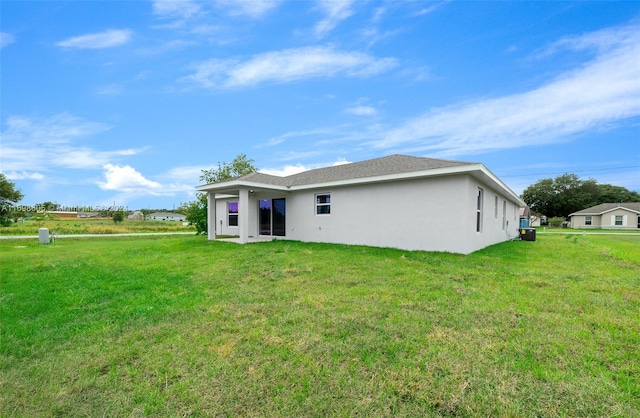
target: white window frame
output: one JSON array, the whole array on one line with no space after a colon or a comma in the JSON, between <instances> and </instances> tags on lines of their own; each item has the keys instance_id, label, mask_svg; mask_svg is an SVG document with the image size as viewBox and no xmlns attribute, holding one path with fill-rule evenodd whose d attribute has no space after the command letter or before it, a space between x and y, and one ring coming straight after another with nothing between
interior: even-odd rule
<instances>
[{"instance_id":1,"label":"white window frame","mask_svg":"<svg viewBox=\"0 0 640 418\"><path fill-rule=\"evenodd\" d=\"M586 215L585 218L585 226L592 226L592 221L593 219L591 215Z\"/></svg>"},{"instance_id":2,"label":"white window frame","mask_svg":"<svg viewBox=\"0 0 640 418\"><path fill-rule=\"evenodd\" d=\"M315 193L314 198L315 206L314 204L315 212L315 216L330 216L331 212L331 192L325 192L321 193ZM319 198L324 196L328 197L328 201L322 202L319 201ZM322 213L325 209L326 207L328 211L326 213Z\"/></svg>"},{"instance_id":3,"label":"white window frame","mask_svg":"<svg viewBox=\"0 0 640 418\"><path fill-rule=\"evenodd\" d=\"M506 200L503 200L502 219L502 230L506 230L507 228L507 222L506 218L507 204Z\"/></svg>"},{"instance_id":4,"label":"white window frame","mask_svg":"<svg viewBox=\"0 0 640 418\"><path fill-rule=\"evenodd\" d=\"M237 201L231 201L227 202L227 226L235 228L238 227L239 223L239 202ZM234 203L235 203L237 208L235 212L231 212L230 208L231 207L229 206ZM234 226L231 224L230 220L232 216L235 216L236 221Z\"/></svg>"},{"instance_id":5,"label":"white window frame","mask_svg":"<svg viewBox=\"0 0 640 418\"><path fill-rule=\"evenodd\" d=\"M476 232L481 233L483 229L483 217L484 195L484 190L480 186L477 190L477 196L476 194L477 199L476 216Z\"/></svg>"}]
</instances>

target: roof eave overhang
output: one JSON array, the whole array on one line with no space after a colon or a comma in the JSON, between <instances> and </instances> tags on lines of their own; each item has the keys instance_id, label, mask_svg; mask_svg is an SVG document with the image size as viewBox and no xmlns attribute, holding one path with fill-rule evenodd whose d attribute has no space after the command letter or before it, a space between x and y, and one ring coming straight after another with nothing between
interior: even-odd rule
<instances>
[{"instance_id":1,"label":"roof eave overhang","mask_svg":"<svg viewBox=\"0 0 640 418\"><path fill-rule=\"evenodd\" d=\"M621 209L626 211L631 212L638 214L640 214L640 212L623 206L619 206L600 212L599 215L602 215L616 210L620 210Z\"/></svg>"},{"instance_id":2,"label":"roof eave overhang","mask_svg":"<svg viewBox=\"0 0 640 418\"><path fill-rule=\"evenodd\" d=\"M640 214L640 211L635 210L622 206L618 206L613 208L598 212L576 212L569 215L568 214L569 217L578 215L581 216L600 216L613 211L622 209L626 211L638 214Z\"/></svg>"},{"instance_id":3,"label":"roof eave overhang","mask_svg":"<svg viewBox=\"0 0 640 418\"><path fill-rule=\"evenodd\" d=\"M245 188L259 190L287 191L291 190L287 186L275 185L264 183L254 182L239 180L235 180L222 183L214 183L202 185L196 187L196 191L222 193L226 192L235 191Z\"/></svg>"},{"instance_id":4,"label":"roof eave overhang","mask_svg":"<svg viewBox=\"0 0 640 418\"><path fill-rule=\"evenodd\" d=\"M291 191L298 190L321 189L354 185L363 184L379 183L413 179L462 174L469 174L478 176L485 182L492 182L500 188L521 206L526 206L526 203L519 198L515 193L492 173L482 164L468 164L458 166L416 171L386 175L367 177L320 183L314 183L290 187Z\"/></svg>"},{"instance_id":5,"label":"roof eave overhang","mask_svg":"<svg viewBox=\"0 0 640 418\"><path fill-rule=\"evenodd\" d=\"M286 186L239 180L234 180L222 183L214 183L198 186L195 189L202 192L225 193L233 193L242 188L252 189L258 191L280 191L289 192L301 190L320 189L366 184L378 183L443 176L462 174L467 174L475 176L484 182L492 183L498 188L502 190L521 206L526 206L526 203L519 198L516 194L488 169L482 164L471 164L409 172L349 179L300 185L290 187Z\"/></svg>"},{"instance_id":6,"label":"roof eave overhang","mask_svg":"<svg viewBox=\"0 0 640 418\"><path fill-rule=\"evenodd\" d=\"M387 175L372 176L325 182L306 184L302 185L292 186L290 190L303 190L323 188L336 187L364 184L379 183L404 180L446 175L460 173L468 171L467 166L451 167L408 172L391 174Z\"/></svg>"}]
</instances>

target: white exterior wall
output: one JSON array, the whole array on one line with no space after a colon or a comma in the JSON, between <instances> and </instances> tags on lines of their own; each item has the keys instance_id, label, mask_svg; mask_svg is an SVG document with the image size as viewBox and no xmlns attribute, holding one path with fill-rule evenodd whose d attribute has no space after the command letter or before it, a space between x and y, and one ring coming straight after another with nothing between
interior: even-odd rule
<instances>
[{"instance_id":1,"label":"white exterior wall","mask_svg":"<svg viewBox=\"0 0 640 418\"><path fill-rule=\"evenodd\" d=\"M247 237L257 237L259 232L259 199L286 198L286 236L276 238L306 241L389 247L410 250L441 251L467 254L490 245L518 237L519 204L478 181L468 173L420 179L303 190L291 192L263 191L248 194ZM239 197L216 199L215 212L216 221L215 232L219 235L241 235L241 228L228 225L227 202L240 201ZM331 193L331 215L316 215L315 196L319 193ZM483 190L482 231L476 233L476 211L477 193L480 186ZM239 223L242 221L243 208L239 204ZM503 229L503 207L505 210L505 229ZM498 195L498 209L496 217L495 202Z\"/></svg>"},{"instance_id":2,"label":"white exterior wall","mask_svg":"<svg viewBox=\"0 0 640 418\"><path fill-rule=\"evenodd\" d=\"M237 197L236 198L220 199L216 200L215 217L216 217L215 228L215 235L239 235L239 227L235 226L228 226L228 214L227 203L233 201L240 201Z\"/></svg>"},{"instance_id":3,"label":"white exterior wall","mask_svg":"<svg viewBox=\"0 0 640 418\"><path fill-rule=\"evenodd\" d=\"M287 196L287 230L285 238L304 241L367 245L412 250L445 251L466 254L487 246L518 236L518 208L514 202L507 201L506 210L507 231L502 230L502 207L504 198L499 197L499 217L494 217L494 200L495 192L468 175L425 178L424 179L305 191L299 191ZM331 215L315 215L315 194L331 193ZM483 228L481 233L476 232L476 195L479 186L484 188Z\"/></svg>"}]
</instances>

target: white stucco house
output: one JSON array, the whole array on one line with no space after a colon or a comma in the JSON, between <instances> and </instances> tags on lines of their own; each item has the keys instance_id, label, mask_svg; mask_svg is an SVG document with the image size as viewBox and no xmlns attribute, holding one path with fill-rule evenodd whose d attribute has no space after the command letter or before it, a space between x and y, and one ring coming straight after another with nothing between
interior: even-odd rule
<instances>
[{"instance_id":1,"label":"white stucco house","mask_svg":"<svg viewBox=\"0 0 640 418\"><path fill-rule=\"evenodd\" d=\"M198 186L197 190L208 194L208 236L211 241L217 235L237 235L241 244L253 237L275 237L279 239L389 247L410 250L440 251L467 254L487 246L517 237L519 233L519 209L526 204L498 178L482 164L399 155L306 171L285 177L274 176L258 172L221 182Z\"/></svg>"},{"instance_id":2,"label":"white stucco house","mask_svg":"<svg viewBox=\"0 0 640 418\"><path fill-rule=\"evenodd\" d=\"M609 229L640 229L640 202L630 202L628 203L607 203L601 204L570 214L571 227L581 229L596 229L600 228Z\"/></svg>"},{"instance_id":3,"label":"white stucco house","mask_svg":"<svg viewBox=\"0 0 640 418\"><path fill-rule=\"evenodd\" d=\"M172 221L179 221L183 222L186 218L186 216L182 214L170 212L156 212L148 215L147 218L149 220Z\"/></svg>"}]
</instances>

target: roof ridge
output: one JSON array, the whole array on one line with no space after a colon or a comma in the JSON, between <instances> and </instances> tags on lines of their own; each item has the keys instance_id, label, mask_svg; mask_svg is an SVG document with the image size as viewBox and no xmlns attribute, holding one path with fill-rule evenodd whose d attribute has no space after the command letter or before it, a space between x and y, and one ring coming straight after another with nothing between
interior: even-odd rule
<instances>
[{"instance_id":1,"label":"roof ridge","mask_svg":"<svg viewBox=\"0 0 640 418\"><path fill-rule=\"evenodd\" d=\"M398 154L389 155L361 161L316 168L287 176L285 178L290 181L289 186L361 178L371 177L427 170L432 169L464 165L477 164L475 163L413 156Z\"/></svg>"}]
</instances>

